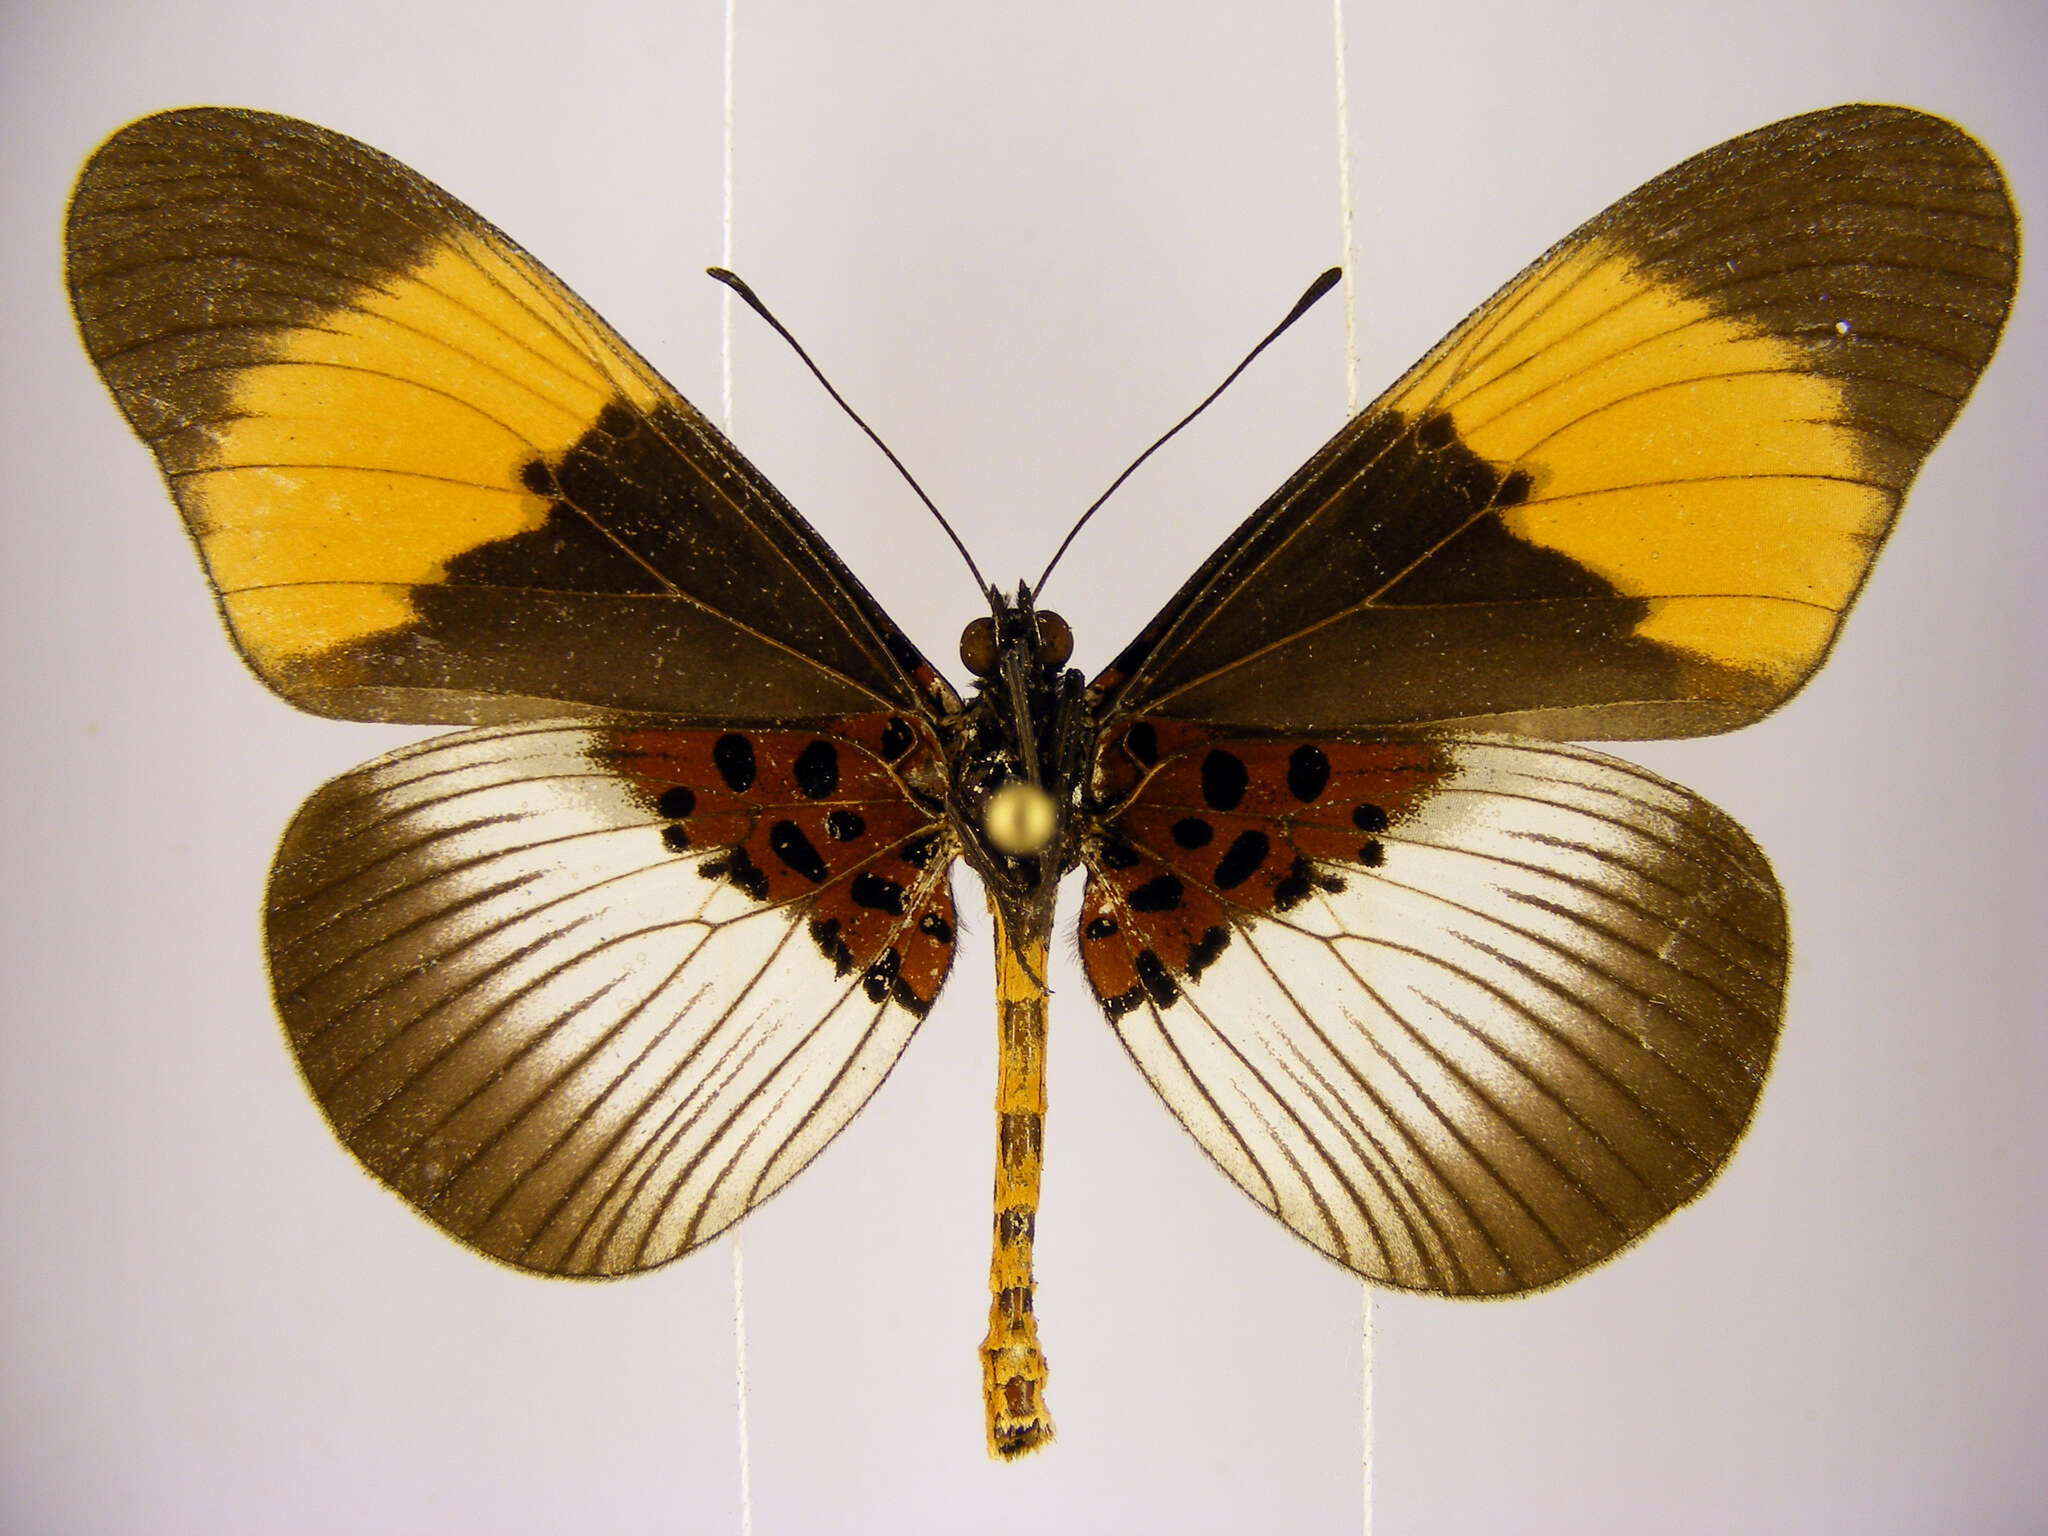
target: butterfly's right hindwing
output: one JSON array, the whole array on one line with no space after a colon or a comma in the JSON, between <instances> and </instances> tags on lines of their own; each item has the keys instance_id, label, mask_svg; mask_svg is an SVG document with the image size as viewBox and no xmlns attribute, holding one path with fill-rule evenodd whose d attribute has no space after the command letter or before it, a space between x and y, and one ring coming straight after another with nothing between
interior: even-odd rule
<instances>
[{"instance_id":1,"label":"butterfly's right hindwing","mask_svg":"<svg viewBox=\"0 0 2048 1536\"><path fill-rule=\"evenodd\" d=\"M82 171L67 218L67 278L86 347L131 424L156 455L202 556L236 645L262 680L300 708L345 717L460 724L619 710L740 724L943 707L947 689L810 527L716 429L535 260L467 208L400 164L346 137L287 117L198 108L142 119L103 144Z\"/></svg>"},{"instance_id":2,"label":"butterfly's right hindwing","mask_svg":"<svg viewBox=\"0 0 2048 1536\"><path fill-rule=\"evenodd\" d=\"M268 888L267 937L276 1003L307 1084L341 1139L369 1170L457 1239L522 1269L611 1276L661 1264L710 1239L806 1166L881 1084L948 972L954 940L947 833L903 789L929 747L898 718L874 715L828 731L721 731L516 725L455 734L382 758L330 783L309 800L283 839Z\"/></svg>"},{"instance_id":3,"label":"butterfly's right hindwing","mask_svg":"<svg viewBox=\"0 0 2048 1536\"><path fill-rule=\"evenodd\" d=\"M1163 722L1139 726L1158 753L1090 853L1080 941L1087 975L1135 1063L1204 1148L1245 1192L1311 1244L1377 1284L1458 1295L1500 1295L1553 1284L1616 1252L1705 1188L1731 1153L1752 1113L1777 1041L1787 963L1785 908L1766 860L1737 825L1693 795L1624 762L1564 745L1461 736L1365 744L1229 739Z\"/></svg>"}]
</instances>

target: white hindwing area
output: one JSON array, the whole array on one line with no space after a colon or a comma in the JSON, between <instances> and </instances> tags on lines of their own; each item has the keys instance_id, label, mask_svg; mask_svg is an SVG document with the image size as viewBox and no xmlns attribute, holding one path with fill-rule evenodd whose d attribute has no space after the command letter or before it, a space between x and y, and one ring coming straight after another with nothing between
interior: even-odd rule
<instances>
[{"instance_id":1,"label":"white hindwing area","mask_svg":"<svg viewBox=\"0 0 2048 1536\"><path fill-rule=\"evenodd\" d=\"M274 993L307 1082L343 1141L372 1172L455 1237L509 1264L558 1274L618 1274L662 1264L711 1238L801 1170L864 1104L892 1067L922 1013L858 968L821 952L812 900L760 900L720 873L722 849L670 847L643 791L607 769L600 729L517 726L454 734L380 759L326 785L304 807L282 843L269 886L268 929ZM932 858L890 922L905 931L949 906L945 857Z\"/></svg>"},{"instance_id":2,"label":"white hindwing area","mask_svg":"<svg viewBox=\"0 0 2048 1536\"><path fill-rule=\"evenodd\" d=\"M1086 938L1112 934L1127 954L1115 973L1150 979L1105 1003L1133 1059L1205 1149L1246 1192L1314 1246L1380 1284L1453 1294L1500 1294L1551 1284L1611 1254L1706 1187L1745 1128L1775 1048L1787 957L1783 905L1765 859L1736 824L1702 800L1627 763L1566 746L1470 736L1430 742L1441 773L1354 861L1318 859L1296 894L1274 903L1271 885L1218 890L1209 862L1168 845L1136 844L1137 867L1092 866ZM1193 954L1140 899L1164 875L1222 915ZM1273 821L1271 841L1301 833Z\"/></svg>"}]
</instances>

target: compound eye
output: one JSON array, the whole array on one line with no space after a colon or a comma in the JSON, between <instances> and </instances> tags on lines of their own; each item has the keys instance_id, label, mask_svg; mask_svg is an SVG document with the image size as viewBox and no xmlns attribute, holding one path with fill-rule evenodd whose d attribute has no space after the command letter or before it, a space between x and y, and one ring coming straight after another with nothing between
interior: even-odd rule
<instances>
[{"instance_id":1,"label":"compound eye","mask_svg":"<svg viewBox=\"0 0 2048 1536\"><path fill-rule=\"evenodd\" d=\"M1036 615L1040 648L1040 659L1051 667L1062 667L1070 658L1073 651L1073 634L1067 622L1057 614L1049 611L1041 611Z\"/></svg>"},{"instance_id":2,"label":"compound eye","mask_svg":"<svg viewBox=\"0 0 2048 1536\"><path fill-rule=\"evenodd\" d=\"M993 676L998 664L998 652L996 630L993 618L981 617L971 622L963 631L960 641L961 660L970 673L978 677Z\"/></svg>"}]
</instances>

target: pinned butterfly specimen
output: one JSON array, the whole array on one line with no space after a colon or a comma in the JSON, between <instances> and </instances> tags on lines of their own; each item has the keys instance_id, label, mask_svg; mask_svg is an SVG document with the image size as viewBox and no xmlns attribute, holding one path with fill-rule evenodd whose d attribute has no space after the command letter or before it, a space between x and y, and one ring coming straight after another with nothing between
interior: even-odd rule
<instances>
[{"instance_id":1,"label":"pinned butterfly specimen","mask_svg":"<svg viewBox=\"0 0 2048 1536\"><path fill-rule=\"evenodd\" d=\"M1375 1284L1468 1297L1547 1287L1615 1253L1707 1186L1749 1121L1779 1030L1788 950L1784 903L1765 858L1737 824L1687 791L1569 739L1683 737L1741 727L1786 701L1821 663L1921 465L1989 359L2015 288L2016 219L1994 161L1957 127L1910 110L1854 105L1783 121L1706 151L1621 200L1518 275L1260 506L1092 683L1069 667L1070 629L1021 586L963 636L964 700L736 448L535 259L419 175L334 132L253 111L172 111L122 129L89 160L68 213L68 281L86 346L129 422L157 455L248 666L292 705L329 716L467 727L372 762L314 793L283 838L267 888L266 937L277 1007L311 1093L360 1162L447 1233L511 1266L602 1277L663 1265L725 1230L809 1163L879 1087L948 975L957 933L953 865L972 869L994 914L1001 1050L991 1323L983 1354L990 1449L1011 1457L1049 1439L1031 1275L1045 1101L1046 965L1060 875L1085 868L1078 941L1088 982L1140 1071L1229 1178L1300 1237Z\"/></svg>"}]
</instances>

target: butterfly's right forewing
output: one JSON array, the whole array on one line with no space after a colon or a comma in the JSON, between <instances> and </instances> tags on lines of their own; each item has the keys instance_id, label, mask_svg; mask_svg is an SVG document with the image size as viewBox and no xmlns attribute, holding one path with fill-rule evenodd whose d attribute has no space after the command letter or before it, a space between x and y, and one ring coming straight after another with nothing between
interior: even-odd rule
<instances>
[{"instance_id":1,"label":"butterfly's right forewing","mask_svg":"<svg viewBox=\"0 0 2048 1536\"><path fill-rule=\"evenodd\" d=\"M1505 287L1315 456L1226 542L1097 682L1120 719L1161 716L1312 734L1430 726L1506 731L1555 739L1677 737L1734 729L1784 702L1819 666L1891 526L1908 486L1990 359L2014 295L2019 237L2013 206L1995 161L1953 123L1906 109L1849 105L1776 123L1693 157L1591 219Z\"/></svg>"}]
</instances>

